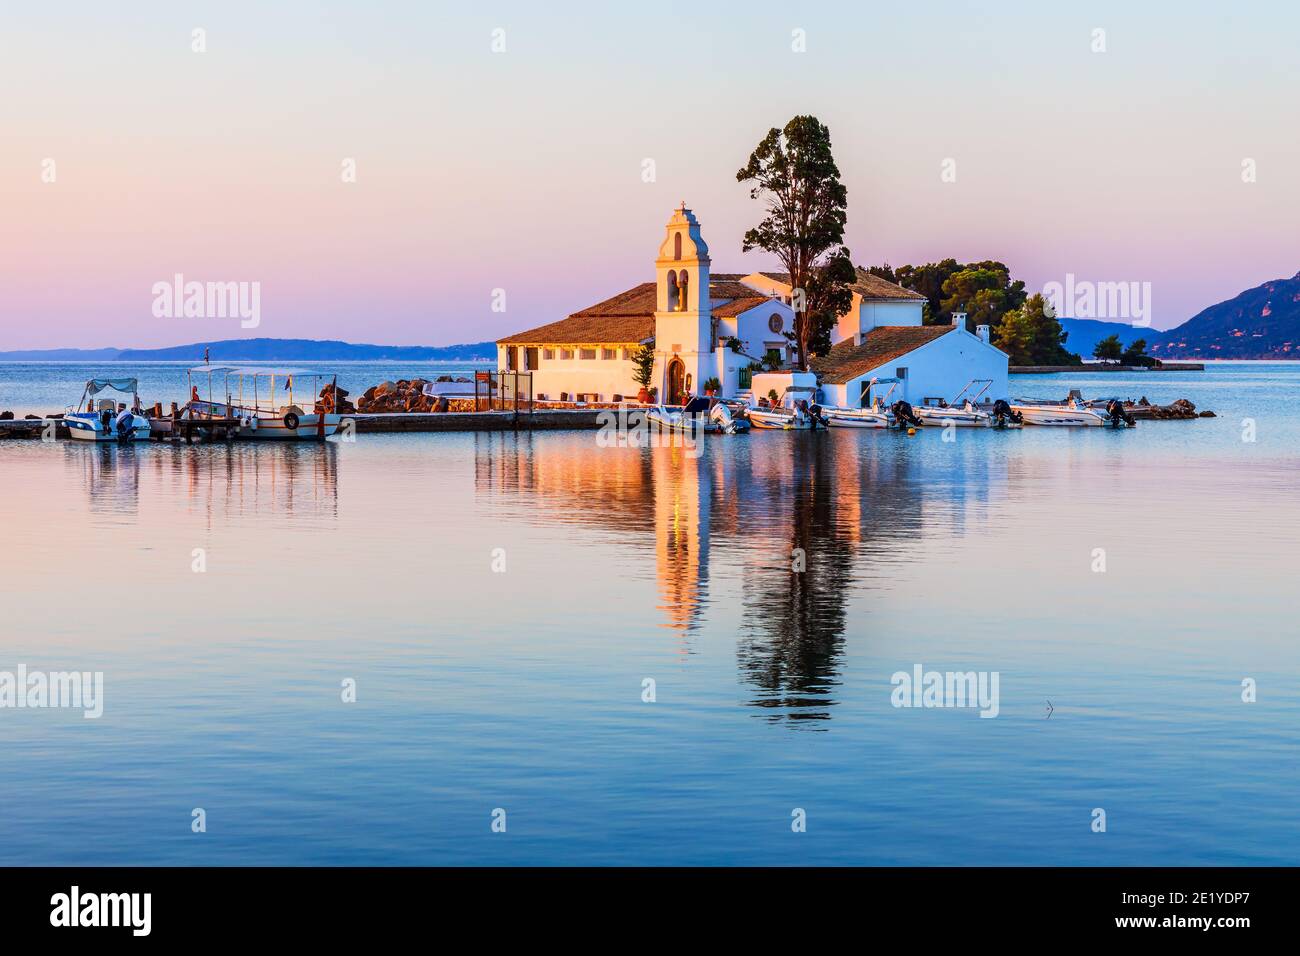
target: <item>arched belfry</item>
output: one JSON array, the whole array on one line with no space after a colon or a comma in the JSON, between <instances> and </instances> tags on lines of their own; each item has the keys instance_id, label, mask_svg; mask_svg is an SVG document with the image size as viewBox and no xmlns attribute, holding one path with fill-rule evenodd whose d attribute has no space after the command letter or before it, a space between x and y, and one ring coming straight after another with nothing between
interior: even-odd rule
<instances>
[{"instance_id":1,"label":"arched belfry","mask_svg":"<svg viewBox=\"0 0 1300 956\"><path fill-rule=\"evenodd\" d=\"M708 312L708 277L710 262L707 245L701 236L700 225L692 211L682 203L667 223L665 238L659 249L656 267L658 289L657 312Z\"/></svg>"},{"instance_id":2,"label":"arched belfry","mask_svg":"<svg viewBox=\"0 0 1300 956\"><path fill-rule=\"evenodd\" d=\"M713 320L709 292L710 259L707 245L702 237L700 225L693 212L683 203L669 218L656 260L656 306L655 319L656 377L664 400L671 402L680 385L694 394L714 372Z\"/></svg>"}]
</instances>

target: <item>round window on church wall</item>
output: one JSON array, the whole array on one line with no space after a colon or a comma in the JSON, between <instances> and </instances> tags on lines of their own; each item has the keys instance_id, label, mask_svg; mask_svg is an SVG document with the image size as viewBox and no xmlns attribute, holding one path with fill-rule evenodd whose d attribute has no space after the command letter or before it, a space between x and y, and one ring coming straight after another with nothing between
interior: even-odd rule
<instances>
[{"instance_id":1,"label":"round window on church wall","mask_svg":"<svg viewBox=\"0 0 1300 956\"><path fill-rule=\"evenodd\" d=\"M775 333L780 333L783 328L783 320L781 315L777 314L773 314L769 320L769 329Z\"/></svg>"}]
</instances>

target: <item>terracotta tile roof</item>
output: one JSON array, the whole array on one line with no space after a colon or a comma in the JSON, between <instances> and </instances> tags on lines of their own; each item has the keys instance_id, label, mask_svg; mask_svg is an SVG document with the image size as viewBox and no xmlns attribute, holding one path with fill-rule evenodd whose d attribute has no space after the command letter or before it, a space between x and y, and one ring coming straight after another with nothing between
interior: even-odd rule
<instances>
[{"instance_id":1,"label":"terracotta tile roof","mask_svg":"<svg viewBox=\"0 0 1300 956\"><path fill-rule=\"evenodd\" d=\"M710 297L715 300L728 300L738 298L768 298L765 295L733 278L710 275Z\"/></svg>"},{"instance_id":2,"label":"terracotta tile roof","mask_svg":"<svg viewBox=\"0 0 1300 956\"><path fill-rule=\"evenodd\" d=\"M750 296L733 299L727 302L713 306L712 313L717 318L728 318L737 316L751 309L774 301L768 296L756 296L751 292Z\"/></svg>"},{"instance_id":3,"label":"terracotta tile roof","mask_svg":"<svg viewBox=\"0 0 1300 956\"><path fill-rule=\"evenodd\" d=\"M539 344L636 344L654 336L654 313L656 305L656 284L649 281L555 322L499 339L500 344L534 343Z\"/></svg>"},{"instance_id":4,"label":"terracotta tile roof","mask_svg":"<svg viewBox=\"0 0 1300 956\"><path fill-rule=\"evenodd\" d=\"M544 344L557 345L580 344L636 344L653 337L655 331L653 315L656 307L656 283L647 282L573 314L564 319L498 339L499 344ZM710 275L710 300L725 300L713 307L713 315L730 318L770 299L739 282L740 274Z\"/></svg>"},{"instance_id":5,"label":"terracotta tile roof","mask_svg":"<svg viewBox=\"0 0 1300 956\"><path fill-rule=\"evenodd\" d=\"M947 325L929 326L880 326L869 331L863 345L854 345L852 338L837 344L824 356L815 357L811 364L822 380L834 384L842 384L912 351L952 331L955 326Z\"/></svg>"},{"instance_id":6,"label":"terracotta tile roof","mask_svg":"<svg viewBox=\"0 0 1300 956\"><path fill-rule=\"evenodd\" d=\"M850 287L865 299L884 299L925 300L925 296L912 290L908 290L897 284L859 268L856 269L857 281Z\"/></svg>"},{"instance_id":7,"label":"terracotta tile roof","mask_svg":"<svg viewBox=\"0 0 1300 956\"><path fill-rule=\"evenodd\" d=\"M906 289L894 283L861 269L856 269L857 280L851 286L852 290L866 299L881 300L921 300L927 298L914 291ZM770 279L789 284L789 274L782 272L761 272L760 274Z\"/></svg>"}]
</instances>

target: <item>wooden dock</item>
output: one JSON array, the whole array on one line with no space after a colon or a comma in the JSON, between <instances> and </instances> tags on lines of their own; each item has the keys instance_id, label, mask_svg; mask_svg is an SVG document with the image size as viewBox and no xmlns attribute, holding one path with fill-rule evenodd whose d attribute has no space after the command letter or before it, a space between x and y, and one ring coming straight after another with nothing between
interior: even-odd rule
<instances>
[{"instance_id":1,"label":"wooden dock","mask_svg":"<svg viewBox=\"0 0 1300 956\"><path fill-rule=\"evenodd\" d=\"M565 409L561 410L418 413L357 413L343 416L345 430L349 421L353 422L356 433L391 433L597 429L601 423L601 414L609 409ZM200 431L210 432L209 441L237 440L236 432L240 425L240 419L184 419L165 417L150 419L154 440L190 443L200 439ZM40 438L51 421L55 423L54 438L70 439L69 431L59 418L0 420L0 438Z\"/></svg>"}]
</instances>

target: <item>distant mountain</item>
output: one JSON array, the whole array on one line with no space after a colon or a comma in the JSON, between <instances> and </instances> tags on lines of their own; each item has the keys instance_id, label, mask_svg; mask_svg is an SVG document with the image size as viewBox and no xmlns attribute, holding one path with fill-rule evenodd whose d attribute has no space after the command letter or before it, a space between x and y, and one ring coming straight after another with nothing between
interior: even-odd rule
<instances>
[{"instance_id":1,"label":"distant mountain","mask_svg":"<svg viewBox=\"0 0 1300 956\"><path fill-rule=\"evenodd\" d=\"M27 362L62 361L84 362L105 361L113 361L120 353L121 349L107 348L105 349L61 349L27 350L0 352L0 361L23 361Z\"/></svg>"},{"instance_id":2,"label":"distant mountain","mask_svg":"<svg viewBox=\"0 0 1300 956\"><path fill-rule=\"evenodd\" d=\"M1162 358L1300 359L1300 272L1291 278L1272 280L1204 310L1176 328L1162 334L1154 345L1149 344L1148 352Z\"/></svg>"},{"instance_id":3,"label":"distant mountain","mask_svg":"<svg viewBox=\"0 0 1300 956\"><path fill-rule=\"evenodd\" d=\"M1136 327L1128 323L1112 322L1088 319L1076 319L1064 318L1059 320L1061 327L1069 334L1065 346L1068 352L1077 353L1086 361L1092 359L1094 349L1098 342L1112 335L1117 335L1122 343L1126 346L1136 339L1144 339L1148 345L1148 352L1151 344L1164 334L1156 329Z\"/></svg>"},{"instance_id":4,"label":"distant mountain","mask_svg":"<svg viewBox=\"0 0 1300 956\"><path fill-rule=\"evenodd\" d=\"M129 362L152 361L202 361L206 350L211 361L464 361L496 359L496 347L493 341L440 347L355 344L331 340L254 338L203 342L158 349L99 349L89 350L65 349L0 352L0 361L118 361Z\"/></svg>"}]
</instances>

